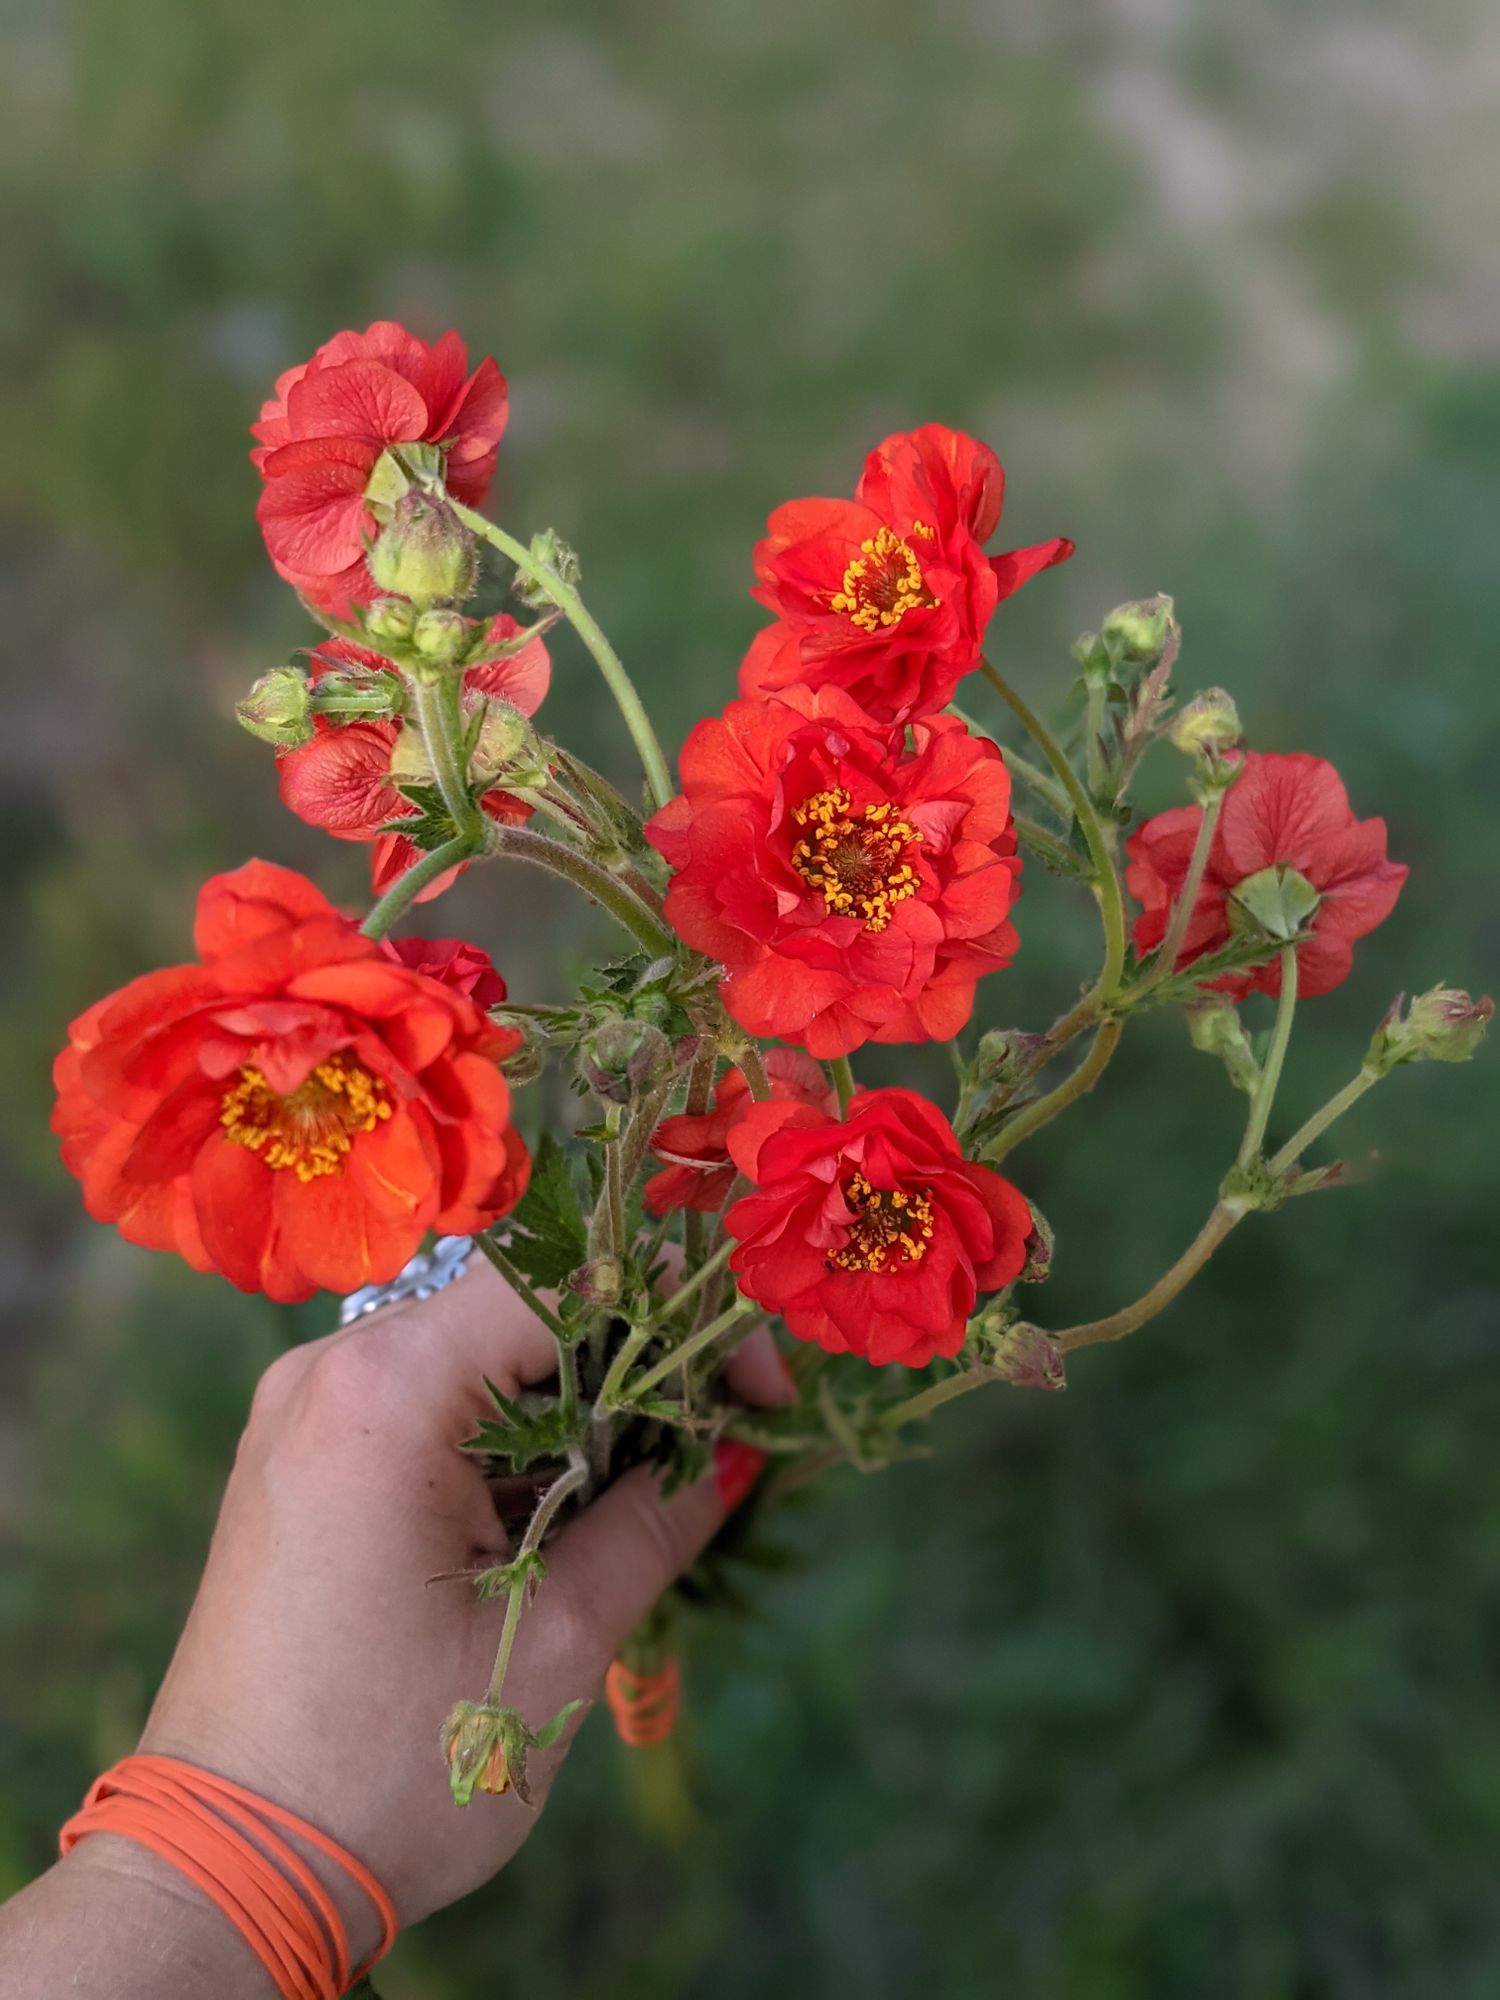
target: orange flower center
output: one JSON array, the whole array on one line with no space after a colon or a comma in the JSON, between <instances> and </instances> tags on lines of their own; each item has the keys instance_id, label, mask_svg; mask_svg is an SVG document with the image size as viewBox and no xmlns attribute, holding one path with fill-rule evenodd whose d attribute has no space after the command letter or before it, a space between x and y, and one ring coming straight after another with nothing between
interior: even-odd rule
<instances>
[{"instance_id":1,"label":"orange flower center","mask_svg":"<svg viewBox=\"0 0 1500 2000\"><path fill-rule=\"evenodd\" d=\"M318 1065L298 1089L284 1096L271 1090L260 1071L244 1065L221 1101L220 1122L228 1139L258 1154L272 1171L293 1170L302 1183L341 1172L356 1136L370 1131L393 1114L384 1084L340 1051Z\"/></svg>"},{"instance_id":2,"label":"orange flower center","mask_svg":"<svg viewBox=\"0 0 1500 2000\"><path fill-rule=\"evenodd\" d=\"M823 895L829 911L858 919L868 931L879 932L889 925L894 906L916 894L920 884L917 872L905 858L908 847L920 843L922 833L897 815L889 801L867 806L855 818L847 790L837 788L814 794L794 811L793 819L807 834L793 846L792 860L799 873Z\"/></svg>"},{"instance_id":3,"label":"orange flower center","mask_svg":"<svg viewBox=\"0 0 1500 2000\"><path fill-rule=\"evenodd\" d=\"M927 587L921 565L910 544L884 526L873 537L860 542L860 554L848 563L840 590L830 597L831 609L847 614L854 626L871 633L897 624L907 611L939 602ZM921 522L914 522L910 533L917 538L931 541L935 530Z\"/></svg>"},{"instance_id":4,"label":"orange flower center","mask_svg":"<svg viewBox=\"0 0 1500 2000\"><path fill-rule=\"evenodd\" d=\"M855 1214L845 1246L830 1259L832 1265L845 1271L883 1274L904 1264L919 1262L925 1254L933 1233L931 1202L926 1192L876 1189L857 1171L843 1188L844 1199Z\"/></svg>"}]
</instances>

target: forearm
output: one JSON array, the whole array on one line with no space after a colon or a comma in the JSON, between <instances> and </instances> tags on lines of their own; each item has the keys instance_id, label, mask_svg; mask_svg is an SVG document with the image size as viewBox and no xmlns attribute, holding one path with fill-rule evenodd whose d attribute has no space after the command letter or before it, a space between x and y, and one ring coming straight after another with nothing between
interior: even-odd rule
<instances>
[{"instance_id":1,"label":"forearm","mask_svg":"<svg viewBox=\"0 0 1500 2000\"><path fill-rule=\"evenodd\" d=\"M225 1918L167 1863L133 1841L102 1834L87 1840L0 1909L0 1957L7 2000L51 2000L66 1993L70 2000L200 2000L209 1992L218 2000L274 2000L275 1986Z\"/></svg>"}]
</instances>

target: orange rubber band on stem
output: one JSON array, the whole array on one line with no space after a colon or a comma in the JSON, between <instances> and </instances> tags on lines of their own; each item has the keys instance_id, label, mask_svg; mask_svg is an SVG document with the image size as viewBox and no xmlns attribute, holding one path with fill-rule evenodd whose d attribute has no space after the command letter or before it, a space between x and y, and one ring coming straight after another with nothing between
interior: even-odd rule
<instances>
[{"instance_id":1,"label":"orange rubber band on stem","mask_svg":"<svg viewBox=\"0 0 1500 2000\"><path fill-rule=\"evenodd\" d=\"M294 1814L221 1777L174 1758L141 1753L125 1759L94 1781L79 1811L62 1828L58 1847L64 1856L91 1833L111 1833L132 1839L167 1861L211 1900L255 1953L284 2000L336 2000L390 1949L399 1926L391 1900L370 1871L328 1836ZM380 1916L383 1934L375 1953L357 1972L351 1972L346 1927L332 1899L309 1865L274 1829L293 1832L336 1864L360 1887Z\"/></svg>"},{"instance_id":2,"label":"orange rubber band on stem","mask_svg":"<svg viewBox=\"0 0 1500 2000\"><path fill-rule=\"evenodd\" d=\"M618 1735L630 1747L648 1747L665 1742L671 1736L679 1716L681 1687L678 1660L673 1656L659 1672L639 1674L617 1659L609 1666L604 1689Z\"/></svg>"}]
</instances>

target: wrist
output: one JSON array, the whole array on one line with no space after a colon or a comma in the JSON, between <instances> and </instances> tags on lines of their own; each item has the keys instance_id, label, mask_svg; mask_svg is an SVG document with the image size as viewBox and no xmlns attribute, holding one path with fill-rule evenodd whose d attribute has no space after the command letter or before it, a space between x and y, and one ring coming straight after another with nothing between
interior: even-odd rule
<instances>
[{"instance_id":1,"label":"wrist","mask_svg":"<svg viewBox=\"0 0 1500 2000\"><path fill-rule=\"evenodd\" d=\"M230 1923L197 1888L167 1862L131 1839L103 1833L89 1838L0 1910L0 1960L16 1983L6 1988L18 2000L39 2000L64 1991L77 2000L198 2000L209 1991L219 2000L276 2000L275 1985Z\"/></svg>"}]
</instances>

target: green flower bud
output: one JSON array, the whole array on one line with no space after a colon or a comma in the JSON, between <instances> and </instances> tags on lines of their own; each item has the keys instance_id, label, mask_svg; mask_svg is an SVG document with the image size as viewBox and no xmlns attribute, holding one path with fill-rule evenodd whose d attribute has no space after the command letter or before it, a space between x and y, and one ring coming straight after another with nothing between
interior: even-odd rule
<instances>
[{"instance_id":1,"label":"green flower bud","mask_svg":"<svg viewBox=\"0 0 1500 2000\"><path fill-rule=\"evenodd\" d=\"M606 1102L624 1104L649 1087L672 1075L677 1067L674 1046L663 1030L648 1021L612 1017L602 1022L579 1048L579 1074L588 1087Z\"/></svg>"},{"instance_id":2,"label":"green flower bud","mask_svg":"<svg viewBox=\"0 0 1500 2000\"><path fill-rule=\"evenodd\" d=\"M598 1306L615 1305L623 1292L623 1273L620 1263L615 1258L603 1257L581 1265L569 1273L565 1281L567 1289L587 1303Z\"/></svg>"},{"instance_id":3,"label":"green flower bud","mask_svg":"<svg viewBox=\"0 0 1500 2000\"><path fill-rule=\"evenodd\" d=\"M1231 748L1239 742L1241 733L1240 719L1233 698L1222 688L1212 688L1199 693L1181 709L1168 730L1169 741L1181 752L1194 757Z\"/></svg>"},{"instance_id":4,"label":"green flower bud","mask_svg":"<svg viewBox=\"0 0 1500 2000\"><path fill-rule=\"evenodd\" d=\"M1046 1040L1044 1036L1015 1030L998 1029L987 1032L980 1038L974 1068L976 1082L989 1087L1012 1086L1026 1074L1038 1048Z\"/></svg>"},{"instance_id":5,"label":"green flower bud","mask_svg":"<svg viewBox=\"0 0 1500 2000\"><path fill-rule=\"evenodd\" d=\"M488 699L484 705L484 711L475 742L473 769L482 777L510 772L527 751L536 749L534 732L528 718L510 703L497 699Z\"/></svg>"},{"instance_id":6,"label":"green flower bud","mask_svg":"<svg viewBox=\"0 0 1500 2000\"><path fill-rule=\"evenodd\" d=\"M476 1788L491 1795L501 1795L510 1788L504 1712L489 1703L459 1702L451 1712L443 1726L442 1745L450 1773L450 1784L456 1804L467 1806Z\"/></svg>"},{"instance_id":7,"label":"green flower bud","mask_svg":"<svg viewBox=\"0 0 1500 2000\"><path fill-rule=\"evenodd\" d=\"M406 704L406 688L400 676L392 671L351 666L337 668L322 675L312 688L311 705L313 713L342 721L390 719L402 713Z\"/></svg>"},{"instance_id":8,"label":"green flower bud","mask_svg":"<svg viewBox=\"0 0 1500 2000\"><path fill-rule=\"evenodd\" d=\"M417 619L412 630L411 643L415 650L425 658L438 662L453 663L468 641L469 624L455 608L435 608L424 611Z\"/></svg>"},{"instance_id":9,"label":"green flower bud","mask_svg":"<svg viewBox=\"0 0 1500 2000\"><path fill-rule=\"evenodd\" d=\"M1123 664L1135 667L1150 665L1160 658L1177 631L1173 599L1163 592L1149 599L1125 603L1115 608L1105 619L1099 637L1113 658Z\"/></svg>"},{"instance_id":10,"label":"green flower bud","mask_svg":"<svg viewBox=\"0 0 1500 2000\"><path fill-rule=\"evenodd\" d=\"M235 713L240 724L254 736L279 748L292 748L309 741L313 734L311 692L307 677L297 668L287 665L269 671L258 679L247 696L236 705Z\"/></svg>"},{"instance_id":11,"label":"green flower bud","mask_svg":"<svg viewBox=\"0 0 1500 2000\"><path fill-rule=\"evenodd\" d=\"M581 564L576 552L558 536L555 530L549 528L538 532L532 539L529 551L534 561L544 566L569 587L575 587L581 578ZM514 585L514 592L518 599L530 609L542 611L554 602L544 585L518 571Z\"/></svg>"},{"instance_id":12,"label":"green flower bud","mask_svg":"<svg viewBox=\"0 0 1500 2000\"><path fill-rule=\"evenodd\" d=\"M989 1364L1012 1386L1058 1392L1067 1386L1064 1357L1054 1340L1041 1329L1025 1322L1015 1322L996 1335L987 1357Z\"/></svg>"},{"instance_id":13,"label":"green flower bud","mask_svg":"<svg viewBox=\"0 0 1500 2000\"><path fill-rule=\"evenodd\" d=\"M465 600L472 594L477 578L477 550L474 538L443 500L412 490L397 501L367 558L371 577L380 591L408 599L417 607Z\"/></svg>"},{"instance_id":14,"label":"green flower bud","mask_svg":"<svg viewBox=\"0 0 1500 2000\"><path fill-rule=\"evenodd\" d=\"M436 781L420 729L408 723L403 725L392 748L389 770L392 780L399 785L430 785Z\"/></svg>"},{"instance_id":15,"label":"green flower bud","mask_svg":"<svg viewBox=\"0 0 1500 2000\"><path fill-rule=\"evenodd\" d=\"M1234 1004L1224 997L1213 997L1194 1004L1185 1010L1188 1029L1192 1045L1201 1052L1218 1057L1223 1063L1233 1086L1251 1094L1260 1081L1260 1070Z\"/></svg>"},{"instance_id":16,"label":"green flower bud","mask_svg":"<svg viewBox=\"0 0 1500 2000\"><path fill-rule=\"evenodd\" d=\"M1399 997L1375 1034L1366 1057L1366 1067L1383 1074L1399 1064L1425 1060L1460 1062L1469 1060L1478 1052L1494 1013L1494 1001L1486 995L1474 1000L1463 990L1436 987L1412 1000L1403 1018Z\"/></svg>"},{"instance_id":17,"label":"green flower bud","mask_svg":"<svg viewBox=\"0 0 1500 2000\"><path fill-rule=\"evenodd\" d=\"M408 638L412 629L415 615L411 602L399 597L384 597L376 600L365 612L365 629L373 638L399 641Z\"/></svg>"},{"instance_id":18,"label":"green flower bud","mask_svg":"<svg viewBox=\"0 0 1500 2000\"><path fill-rule=\"evenodd\" d=\"M1306 929L1321 900L1318 890L1299 872L1283 865L1274 865L1242 880L1229 894L1228 913L1231 928L1237 932L1256 930L1281 941L1290 941Z\"/></svg>"}]
</instances>

